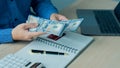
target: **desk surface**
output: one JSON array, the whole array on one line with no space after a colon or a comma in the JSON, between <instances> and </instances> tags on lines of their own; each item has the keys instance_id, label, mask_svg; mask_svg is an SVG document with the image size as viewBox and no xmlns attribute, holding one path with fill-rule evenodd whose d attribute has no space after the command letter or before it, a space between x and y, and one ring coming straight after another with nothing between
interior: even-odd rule
<instances>
[{"instance_id":1,"label":"desk surface","mask_svg":"<svg viewBox=\"0 0 120 68\"><path fill-rule=\"evenodd\" d=\"M93 43L80 55L67 67L69 68L120 68L120 37L118 36L94 36L95 39ZM60 12L62 13L68 17L72 18L76 18L75 11L76 7L82 6L80 7L83 8L81 7L85 8L85 5L87 9L89 5L89 8L96 8L92 6L95 6L92 4L96 2L93 1L96 1L97 3L101 1L103 1L103 0L84 0L82 1L80 0L81 5L78 4L80 2L76 2L77 4L73 4L73 5L67 8ZM15 42L17 43L1 44L0 47L0 58L1 58L10 53L14 53L24 47L28 44L30 43L28 42ZM104 4L104 5L107 4L112 4L114 5L118 2L112 2L106 3L106 1L111 1L109 0L104 0ZM102 7L100 8L104 8L103 7L105 8L102 4ZM99 3L98 7L100 7L99 5L101 4ZM86 3L88 2L89 4ZM107 8L108 6L105 7Z\"/></svg>"},{"instance_id":2,"label":"desk surface","mask_svg":"<svg viewBox=\"0 0 120 68\"><path fill-rule=\"evenodd\" d=\"M120 66L119 62L120 64L120 37L114 36L116 37L106 36L94 36L95 39L93 43L78 57L67 67L70 68L119 68ZM17 43L1 44L0 47L0 58L1 58L10 53L14 53L22 48L28 44L30 42L15 42Z\"/></svg>"}]
</instances>

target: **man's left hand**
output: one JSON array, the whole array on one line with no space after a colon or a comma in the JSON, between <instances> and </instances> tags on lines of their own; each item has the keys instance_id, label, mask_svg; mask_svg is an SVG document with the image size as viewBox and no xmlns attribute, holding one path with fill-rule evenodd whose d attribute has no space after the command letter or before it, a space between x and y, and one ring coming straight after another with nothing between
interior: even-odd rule
<instances>
[{"instance_id":1,"label":"man's left hand","mask_svg":"<svg viewBox=\"0 0 120 68\"><path fill-rule=\"evenodd\" d=\"M60 14L53 13L50 18L52 20L58 20L59 21L64 20L68 20L66 17Z\"/></svg>"}]
</instances>

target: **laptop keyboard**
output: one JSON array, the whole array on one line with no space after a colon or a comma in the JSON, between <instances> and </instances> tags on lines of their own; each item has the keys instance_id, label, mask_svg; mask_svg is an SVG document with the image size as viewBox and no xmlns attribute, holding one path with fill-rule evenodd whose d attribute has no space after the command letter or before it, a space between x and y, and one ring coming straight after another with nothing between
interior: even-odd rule
<instances>
[{"instance_id":1,"label":"laptop keyboard","mask_svg":"<svg viewBox=\"0 0 120 68\"><path fill-rule=\"evenodd\" d=\"M45 67L42 63L38 62L35 63L30 61L31 60L25 59L27 58L23 58L13 55L15 54L10 54L4 57L4 58L0 60L0 68L45 68Z\"/></svg>"},{"instance_id":2,"label":"laptop keyboard","mask_svg":"<svg viewBox=\"0 0 120 68\"><path fill-rule=\"evenodd\" d=\"M119 34L120 36L120 28L114 17L111 12L112 11L94 11L96 19L100 29L101 29L101 32L107 34L105 33L110 34L118 35Z\"/></svg>"}]
</instances>

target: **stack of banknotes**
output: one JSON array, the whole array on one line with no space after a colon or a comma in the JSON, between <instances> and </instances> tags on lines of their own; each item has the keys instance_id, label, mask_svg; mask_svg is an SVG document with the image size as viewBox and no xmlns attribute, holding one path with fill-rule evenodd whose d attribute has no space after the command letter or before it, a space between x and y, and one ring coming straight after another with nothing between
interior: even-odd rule
<instances>
[{"instance_id":1,"label":"stack of banknotes","mask_svg":"<svg viewBox=\"0 0 120 68\"><path fill-rule=\"evenodd\" d=\"M77 19L67 20L59 21L46 19L38 17L31 15L29 15L27 22L28 23L38 23L38 26L35 28L28 29L30 30L28 31L35 32L40 32L38 31L43 32L45 32L51 34L57 35L58 36L62 36L62 34L66 31L76 31L80 25L83 20L83 18Z\"/></svg>"}]
</instances>

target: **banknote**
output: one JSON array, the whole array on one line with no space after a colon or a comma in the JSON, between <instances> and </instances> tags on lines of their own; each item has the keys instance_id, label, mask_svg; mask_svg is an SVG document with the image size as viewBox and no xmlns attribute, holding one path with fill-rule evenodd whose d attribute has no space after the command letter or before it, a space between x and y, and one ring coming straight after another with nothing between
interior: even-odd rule
<instances>
[{"instance_id":1,"label":"banknote","mask_svg":"<svg viewBox=\"0 0 120 68\"><path fill-rule=\"evenodd\" d=\"M74 19L70 20L60 21L60 23L65 23L67 26L65 30L66 31L76 31L84 19L85 18L82 18L78 19Z\"/></svg>"},{"instance_id":2,"label":"banknote","mask_svg":"<svg viewBox=\"0 0 120 68\"><path fill-rule=\"evenodd\" d=\"M34 32L38 32L38 31L43 32L50 33L48 34L53 34L58 36L62 36L63 33L66 27L66 24L64 23L60 23L57 21L49 20L41 18L38 19L38 17L30 16L29 17L27 21L29 23L38 23L38 26L35 28L34 28L29 29L29 31Z\"/></svg>"},{"instance_id":3,"label":"banknote","mask_svg":"<svg viewBox=\"0 0 120 68\"><path fill-rule=\"evenodd\" d=\"M39 32L37 31L45 32L59 36L63 36L61 35L66 31L76 31L80 25L81 23L84 19L82 18L78 19L66 20L61 21L51 20L46 19L34 16L30 15L28 18L27 22L30 23L38 23L38 27L29 29L29 31L33 31L34 33L34 31Z\"/></svg>"}]
</instances>

